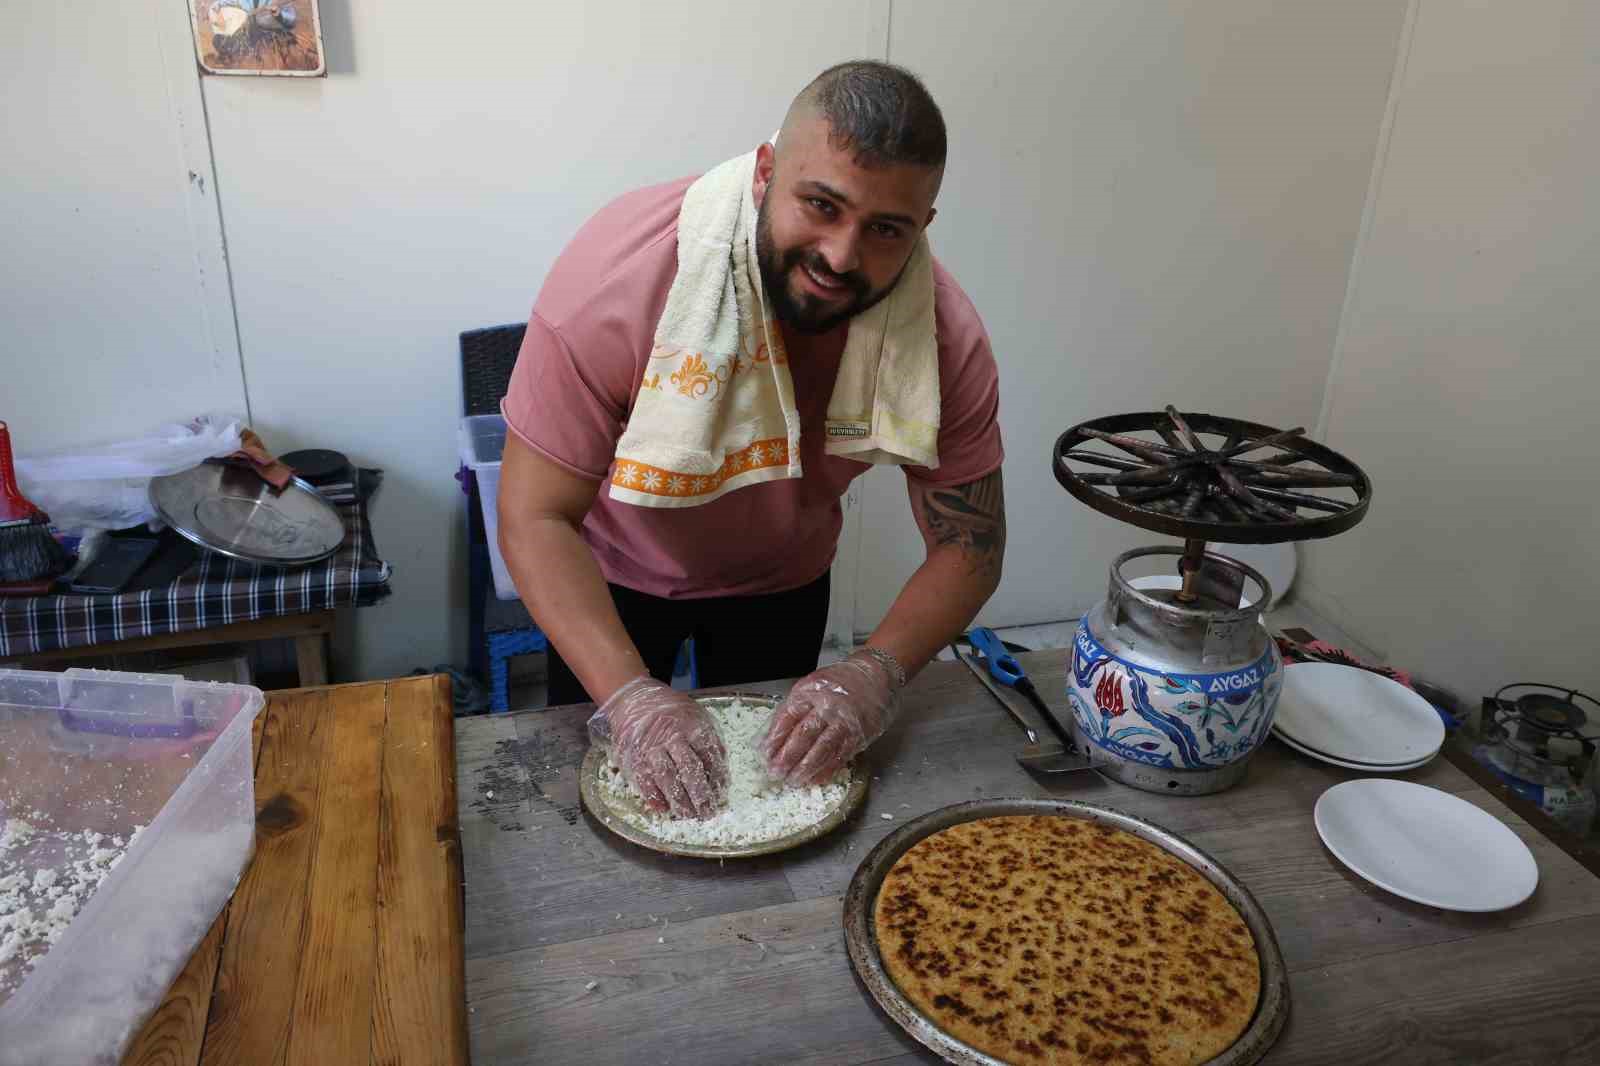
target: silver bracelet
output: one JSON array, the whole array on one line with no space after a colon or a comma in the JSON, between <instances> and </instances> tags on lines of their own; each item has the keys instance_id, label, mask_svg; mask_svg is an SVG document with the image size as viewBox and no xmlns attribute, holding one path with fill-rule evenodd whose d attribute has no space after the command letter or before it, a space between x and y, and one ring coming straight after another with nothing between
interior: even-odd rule
<instances>
[{"instance_id":1,"label":"silver bracelet","mask_svg":"<svg viewBox=\"0 0 1600 1066\"><path fill-rule=\"evenodd\" d=\"M864 645L857 650L866 654L877 661L889 670L895 682L897 689L904 688L907 684L908 680L906 671L902 664L890 653L877 647Z\"/></svg>"}]
</instances>

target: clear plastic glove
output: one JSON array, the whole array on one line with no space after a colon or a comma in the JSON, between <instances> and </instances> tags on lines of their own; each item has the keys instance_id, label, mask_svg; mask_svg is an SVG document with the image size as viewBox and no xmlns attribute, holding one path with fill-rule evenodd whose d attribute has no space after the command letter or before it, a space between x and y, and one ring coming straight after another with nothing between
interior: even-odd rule
<instances>
[{"instance_id":1,"label":"clear plastic glove","mask_svg":"<svg viewBox=\"0 0 1600 1066\"><path fill-rule=\"evenodd\" d=\"M711 817L724 799L728 773L726 752L712 720L694 699L644 674L619 688L587 722L591 741L608 748L610 763L621 770L643 796L646 808L685 817Z\"/></svg>"},{"instance_id":2,"label":"clear plastic glove","mask_svg":"<svg viewBox=\"0 0 1600 1066\"><path fill-rule=\"evenodd\" d=\"M824 783L887 729L898 706L898 693L903 684L903 675L890 658L859 649L846 659L816 671L796 683L775 714L761 749L770 776L792 787Z\"/></svg>"}]
</instances>

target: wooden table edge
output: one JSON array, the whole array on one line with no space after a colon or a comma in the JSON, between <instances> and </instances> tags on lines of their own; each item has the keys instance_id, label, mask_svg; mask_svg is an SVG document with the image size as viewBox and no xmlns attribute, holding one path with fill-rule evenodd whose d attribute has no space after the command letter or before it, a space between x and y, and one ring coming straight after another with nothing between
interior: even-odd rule
<instances>
[{"instance_id":1,"label":"wooden table edge","mask_svg":"<svg viewBox=\"0 0 1600 1066\"><path fill-rule=\"evenodd\" d=\"M380 686L385 690L386 718L393 685L428 685L432 690L432 703L446 720L439 732L449 743L440 752L441 775L449 826L453 836L453 859L447 861L447 875L454 878L454 905L439 918L455 927L445 935L456 943L447 978L453 990L449 1000L448 1041L456 1047L448 1059L430 1058L428 1062L444 1062L465 1066L469 1061L465 964L465 887L462 879L460 827L455 818L457 774L450 676L438 673L383 680L272 691L255 724L254 770L257 778L266 748L266 731L277 700ZM203 1061L230 919L238 893L235 889L161 1001L130 1044L122 1060L123 1066L160 1063L164 1066L193 1066ZM369 1028L376 1038L376 1018L384 1004L374 1003ZM189 995L205 1005L197 1013L186 1000ZM375 1062L379 1048L369 1045L369 1057ZM404 1062L408 1059L389 1056L384 1061ZM257 810L266 798L257 793ZM241 885L250 871L249 865L241 875Z\"/></svg>"}]
</instances>

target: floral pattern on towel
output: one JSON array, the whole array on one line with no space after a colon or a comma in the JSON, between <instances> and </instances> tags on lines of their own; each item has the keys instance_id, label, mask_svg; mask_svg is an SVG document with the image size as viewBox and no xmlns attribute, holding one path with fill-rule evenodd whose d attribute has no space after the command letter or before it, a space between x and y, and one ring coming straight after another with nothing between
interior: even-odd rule
<instances>
[{"instance_id":1,"label":"floral pattern on towel","mask_svg":"<svg viewBox=\"0 0 1600 1066\"><path fill-rule=\"evenodd\" d=\"M727 480L750 471L789 465L788 443L783 437L757 441L726 457L720 469L710 475L698 475L665 469L632 460L618 460L614 466L611 477L612 484L618 487L662 497L690 498L716 492Z\"/></svg>"}]
</instances>

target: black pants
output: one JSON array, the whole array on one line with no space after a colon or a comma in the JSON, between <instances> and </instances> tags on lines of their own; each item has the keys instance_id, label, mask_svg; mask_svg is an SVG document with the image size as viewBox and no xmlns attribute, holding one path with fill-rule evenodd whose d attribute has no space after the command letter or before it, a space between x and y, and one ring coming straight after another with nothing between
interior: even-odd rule
<instances>
[{"instance_id":1,"label":"black pants","mask_svg":"<svg viewBox=\"0 0 1600 1066\"><path fill-rule=\"evenodd\" d=\"M625 628L643 657L651 676L670 684L677 653L684 640L693 637L700 684L705 688L803 676L815 670L826 626L830 592L829 574L799 589L766 595L696 599L665 599L612 584L608 587ZM590 699L553 644L548 655L548 702L551 706L583 702Z\"/></svg>"}]
</instances>

